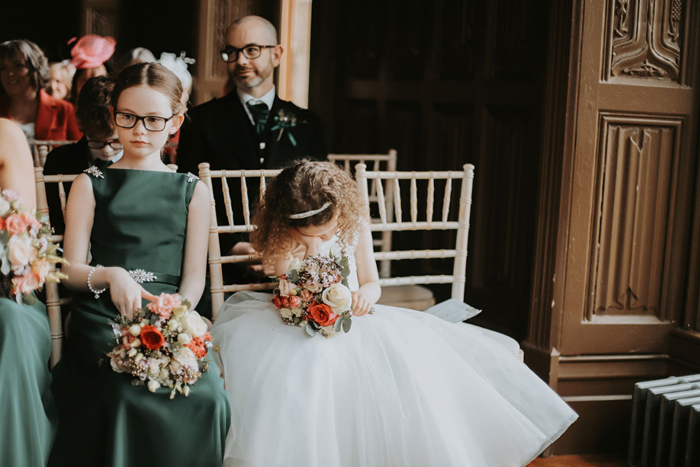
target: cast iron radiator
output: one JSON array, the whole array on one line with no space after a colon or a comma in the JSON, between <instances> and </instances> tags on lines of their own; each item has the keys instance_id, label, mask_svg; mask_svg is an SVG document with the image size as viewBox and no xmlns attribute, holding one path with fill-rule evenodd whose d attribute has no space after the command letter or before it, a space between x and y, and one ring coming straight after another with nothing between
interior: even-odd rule
<instances>
[{"instance_id":1,"label":"cast iron radiator","mask_svg":"<svg viewBox=\"0 0 700 467\"><path fill-rule=\"evenodd\" d=\"M631 421L631 427L628 451L628 467L700 467L700 375L680 377L671 377L660 380L636 383L634 391Z\"/></svg>"}]
</instances>

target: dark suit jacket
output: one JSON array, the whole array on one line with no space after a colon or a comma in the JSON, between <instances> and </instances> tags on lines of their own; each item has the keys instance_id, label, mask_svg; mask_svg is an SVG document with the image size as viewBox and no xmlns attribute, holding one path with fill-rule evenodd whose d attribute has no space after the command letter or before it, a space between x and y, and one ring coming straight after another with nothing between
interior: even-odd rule
<instances>
[{"instance_id":1,"label":"dark suit jacket","mask_svg":"<svg viewBox=\"0 0 700 467\"><path fill-rule=\"evenodd\" d=\"M73 105L64 100L57 99L47 94L43 89L39 91L39 106L35 123L35 140L77 140L81 138L82 134L79 129L76 120ZM11 118L9 103L6 96L0 102L0 118Z\"/></svg>"},{"instance_id":2,"label":"dark suit jacket","mask_svg":"<svg viewBox=\"0 0 700 467\"><path fill-rule=\"evenodd\" d=\"M301 109L294 104L280 99L276 95L264 132L258 136L234 88L227 96L210 101L192 109L181 130L177 154L178 171L199 174L198 163L209 162L212 169L267 169L282 168L300 158L325 159L327 155L325 139L319 118L309 110ZM230 184L235 222L240 225L243 221L239 187ZM220 184L214 184L217 220L220 225L227 223ZM275 117L281 113L296 117L296 126L284 129L280 138L280 129L272 130L276 124ZM245 236L233 237L227 234L222 240L222 252L226 252L237 241L243 240ZM248 193L258 194L257 183L248 183ZM288 133L292 134L297 145L293 144Z\"/></svg>"},{"instance_id":3,"label":"dark suit jacket","mask_svg":"<svg viewBox=\"0 0 700 467\"><path fill-rule=\"evenodd\" d=\"M44 175L71 174L79 174L92 165L92 158L88 147L86 138L84 137L75 143L57 147L50 152L47 156L43 171ZM65 228L64 221L61 208L57 183L46 184L47 200L49 208L50 220L51 225L57 235L63 235ZM64 185L67 195L70 189L71 183L67 181Z\"/></svg>"}]
</instances>

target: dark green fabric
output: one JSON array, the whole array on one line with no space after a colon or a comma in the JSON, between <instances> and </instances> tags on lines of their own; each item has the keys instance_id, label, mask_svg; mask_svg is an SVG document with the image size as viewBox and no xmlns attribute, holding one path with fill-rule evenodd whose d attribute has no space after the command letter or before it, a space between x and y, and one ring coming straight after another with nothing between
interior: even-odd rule
<instances>
[{"instance_id":1,"label":"dark green fabric","mask_svg":"<svg viewBox=\"0 0 700 467\"><path fill-rule=\"evenodd\" d=\"M104 355L116 340L108 321L118 315L107 290L97 300L92 293L78 293L74 299L64 356L54 370L53 389L60 416L60 426L49 466L111 466L115 467L196 465L221 467L230 417L228 398L213 360L210 368L191 389L189 397L179 395L173 400L169 399L170 390L164 387L152 394L143 386L133 386L129 375L114 373ZM104 178L91 176L96 203L91 242L92 265L123 267L128 270L142 269L158 276L157 281L142 283L143 287L153 294L176 292L182 265L188 207L197 180L189 182L186 174L117 169L103 169Z\"/></svg>"},{"instance_id":2,"label":"dark green fabric","mask_svg":"<svg viewBox=\"0 0 700 467\"><path fill-rule=\"evenodd\" d=\"M262 102L254 104L249 99L246 104L253 117L254 121L255 121L256 131L258 135L261 135L263 132L267 122L269 114L269 110L266 104Z\"/></svg>"},{"instance_id":3,"label":"dark green fabric","mask_svg":"<svg viewBox=\"0 0 700 467\"><path fill-rule=\"evenodd\" d=\"M54 404L50 389L51 377L49 370L49 361L51 349L51 340L48 319L45 306L38 300L35 305L20 305L12 299L0 298L0 466L45 466L48 459L57 426L57 418Z\"/></svg>"}]
</instances>

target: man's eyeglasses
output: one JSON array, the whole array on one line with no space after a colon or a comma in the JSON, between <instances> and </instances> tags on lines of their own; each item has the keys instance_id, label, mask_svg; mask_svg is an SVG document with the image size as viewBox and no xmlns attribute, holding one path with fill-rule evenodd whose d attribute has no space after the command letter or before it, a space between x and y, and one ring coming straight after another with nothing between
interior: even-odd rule
<instances>
[{"instance_id":1,"label":"man's eyeglasses","mask_svg":"<svg viewBox=\"0 0 700 467\"><path fill-rule=\"evenodd\" d=\"M232 46L228 46L223 50L220 51L220 55L225 62L237 62L239 55L241 53L248 59L257 59L261 54L262 49L267 48L273 48L277 45L264 45L250 44L241 49L236 48Z\"/></svg>"},{"instance_id":2,"label":"man's eyeglasses","mask_svg":"<svg viewBox=\"0 0 700 467\"><path fill-rule=\"evenodd\" d=\"M143 122L144 126L148 131L157 132L164 130L167 122L172 119L174 115L168 118L156 116L138 116L133 114L121 112L115 112L115 124L119 127L127 129L130 129L135 127L139 120Z\"/></svg>"},{"instance_id":3,"label":"man's eyeglasses","mask_svg":"<svg viewBox=\"0 0 700 467\"><path fill-rule=\"evenodd\" d=\"M89 148L94 149L98 149L96 150L102 149L106 146L108 146L114 150L118 151L123 149L123 146L121 142L117 140L113 141L88 141L87 143Z\"/></svg>"}]
</instances>

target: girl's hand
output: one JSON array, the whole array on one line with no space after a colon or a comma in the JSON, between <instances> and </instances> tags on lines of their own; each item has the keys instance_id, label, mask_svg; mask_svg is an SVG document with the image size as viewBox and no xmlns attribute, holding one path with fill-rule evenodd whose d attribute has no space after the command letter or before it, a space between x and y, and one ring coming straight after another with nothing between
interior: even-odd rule
<instances>
[{"instance_id":1,"label":"girl's hand","mask_svg":"<svg viewBox=\"0 0 700 467\"><path fill-rule=\"evenodd\" d=\"M145 290L129 275L127 271L119 267L108 268L108 279L110 294L113 303L121 315L132 318L136 310L141 308L142 299L154 300L156 297Z\"/></svg>"},{"instance_id":2,"label":"girl's hand","mask_svg":"<svg viewBox=\"0 0 700 467\"><path fill-rule=\"evenodd\" d=\"M352 292L352 304L353 302L352 314L355 316L362 316L368 313L371 309L373 304L361 290L357 290L359 291Z\"/></svg>"},{"instance_id":3,"label":"girl's hand","mask_svg":"<svg viewBox=\"0 0 700 467\"><path fill-rule=\"evenodd\" d=\"M306 251L306 257L317 255L321 252L321 246L323 242L320 237L303 235L298 229L292 227L291 232L292 236L296 242L305 247Z\"/></svg>"}]
</instances>

